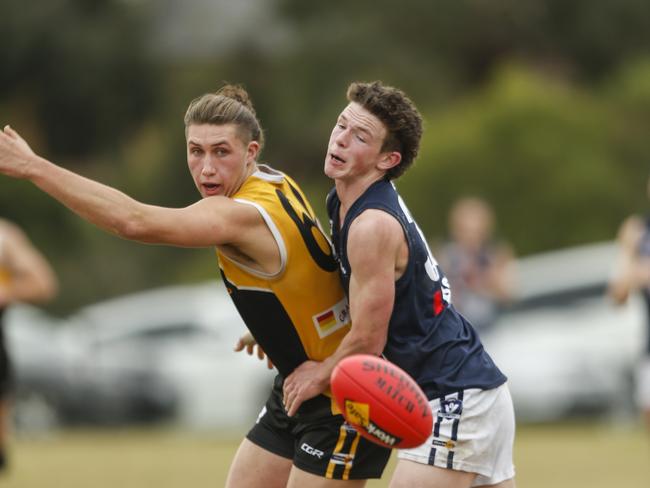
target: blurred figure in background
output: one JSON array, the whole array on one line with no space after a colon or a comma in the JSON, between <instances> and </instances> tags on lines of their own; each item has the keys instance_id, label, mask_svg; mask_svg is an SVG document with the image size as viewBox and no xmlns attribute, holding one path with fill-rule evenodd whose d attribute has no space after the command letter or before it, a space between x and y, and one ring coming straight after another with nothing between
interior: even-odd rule
<instances>
[{"instance_id":1,"label":"blurred figure in background","mask_svg":"<svg viewBox=\"0 0 650 488\"><path fill-rule=\"evenodd\" d=\"M500 308L509 304L513 298L515 281L513 251L507 243L495 240L494 235L495 218L492 210L488 203L478 197L465 197L456 201L449 212L449 240L439 249L440 262L447 275L453 290L452 298L454 305L480 333L485 333L493 325Z\"/></svg>"},{"instance_id":2,"label":"blurred figure in background","mask_svg":"<svg viewBox=\"0 0 650 488\"><path fill-rule=\"evenodd\" d=\"M55 294L58 287L57 279L47 260L32 244L28 238L18 226L4 219L0 219L0 471L4 470L7 465L6 453L10 416L11 364L5 341L2 321L4 313L11 304L17 302L31 302L35 303L49 301Z\"/></svg>"},{"instance_id":3,"label":"blurred figure in background","mask_svg":"<svg viewBox=\"0 0 650 488\"><path fill-rule=\"evenodd\" d=\"M646 318L646 342L643 356L638 366L636 381L637 390L636 395L638 404L643 413L646 424L650 432L650 212L644 217L637 215L627 217L620 226L617 238L619 249L619 254L612 277L609 284L609 296L619 305L625 304L630 294L636 291L640 291L645 301L647 313ZM650 176L647 183L647 193L650 200Z\"/></svg>"}]
</instances>

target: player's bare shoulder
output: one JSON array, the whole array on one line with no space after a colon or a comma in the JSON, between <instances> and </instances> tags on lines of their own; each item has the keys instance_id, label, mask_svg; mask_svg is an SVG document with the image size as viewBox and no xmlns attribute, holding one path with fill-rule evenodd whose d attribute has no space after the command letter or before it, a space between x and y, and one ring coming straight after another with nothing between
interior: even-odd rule
<instances>
[{"instance_id":1,"label":"player's bare shoulder","mask_svg":"<svg viewBox=\"0 0 650 488\"><path fill-rule=\"evenodd\" d=\"M382 242L382 241L395 242L401 239L403 240L404 236L401 225L397 219L392 215L385 211L371 208L365 210L357 216L351 224L349 232L350 237L357 238L367 241Z\"/></svg>"},{"instance_id":2,"label":"player's bare shoulder","mask_svg":"<svg viewBox=\"0 0 650 488\"><path fill-rule=\"evenodd\" d=\"M394 269L395 279L399 279L404 272L408 263L409 249L405 234L401 224L394 216L382 210L374 209L368 209L361 213L351 224L347 239L348 257L350 261L358 266L367 263L369 268L376 268L378 262L382 262Z\"/></svg>"}]
</instances>

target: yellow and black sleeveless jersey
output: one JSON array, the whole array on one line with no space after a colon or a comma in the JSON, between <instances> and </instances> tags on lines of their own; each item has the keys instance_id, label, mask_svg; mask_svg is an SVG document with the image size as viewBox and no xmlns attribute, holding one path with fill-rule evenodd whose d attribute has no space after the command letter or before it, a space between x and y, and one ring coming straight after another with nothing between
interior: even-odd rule
<instances>
[{"instance_id":1,"label":"yellow and black sleeveless jersey","mask_svg":"<svg viewBox=\"0 0 650 488\"><path fill-rule=\"evenodd\" d=\"M261 272L234 261L217 250L221 272L229 293L248 328L284 378L303 362L309 359L321 361L333 353L350 327L348 303L342 288L331 245L321 228L311 207L303 193L291 178L264 165L260 165L258 170L247 179L233 198L238 202L254 206L260 213L276 240L281 256L281 269L272 275Z\"/></svg>"}]
</instances>

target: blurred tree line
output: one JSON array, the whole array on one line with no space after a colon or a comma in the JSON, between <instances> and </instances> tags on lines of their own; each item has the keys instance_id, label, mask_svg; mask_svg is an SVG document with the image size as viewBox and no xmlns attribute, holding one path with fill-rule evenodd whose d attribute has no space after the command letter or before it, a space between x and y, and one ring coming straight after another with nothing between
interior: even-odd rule
<instances>
[{"instance_id":1,"label":"blurred tree line","mask_svg":"<svg viewBox=\"0 0 650 488\"><path fill-rule=\"evenodd\" d=\"M0 80L0 123L12 123L40 153L66 167L119 188L146 203L174 206L188 205L198 197L186 169L182 116L191 98L217 88L223 80L243 83L251 93L268 138L263 160L296 176L324 216L323 198L331 183L321 173L329 132L345 101L345 89L351 80L382 80L406 90L425 117L425 133L418 163L397 183L423 229L432 238L445 235L447 211L454 199L469 193L481 195L495 207L502 236L510 240L520 255L571 245L613 238L618 223L627 213L646 209L644 183L650 169L650 147L645 141L650 128L650 3L640 0L563 1L451 0L390 2L386 0L326 1L256 0L273 14L253 20L224 51L198 55L191 31L225 29L226 15L193 15L186 42L172 54L155 47L165 9L176 0L51 0L29 9L9 0L0 0L0 41L2 45ZM53 262L61 277L64 292L53 308L62 314L90 301L151 286L217 278L215 259L212 250L183 250L125 242L93 228L26 183L0 178L0 214L21 224ZM176 1L182 9L198 8L200 1ZM268 35L271 26L283 36Z\"/></svg>"}]
</instances>

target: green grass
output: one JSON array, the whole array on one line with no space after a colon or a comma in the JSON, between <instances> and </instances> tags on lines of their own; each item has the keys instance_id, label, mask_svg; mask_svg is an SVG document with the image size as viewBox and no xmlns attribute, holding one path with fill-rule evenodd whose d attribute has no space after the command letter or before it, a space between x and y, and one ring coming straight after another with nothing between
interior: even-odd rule
<instances>
[{"instance_id":1,"label":"green grass","mask_svg":"<svg viewBox=\"0 0 650 488\"><path fill-rule=\"evenodd\" d=\"M8 488L45 488L54 487L77 488L170 488L175 487L214 488L223 486L228 467L239 442L238 437L213 433L203 435L162 429L152 430L137 430L65 431L39 438L15 438L12 443L11 471L0 479L0 486ZM599 424L559 424L539 426L522 426L518 429L515 450L518 488L603 488L607 487L646 488L650 487L650 436L639 425L611 426ZM394 456L383 479L369 482L368 488L387 487L394 464Z\"/></svg>"}]
</instances>

